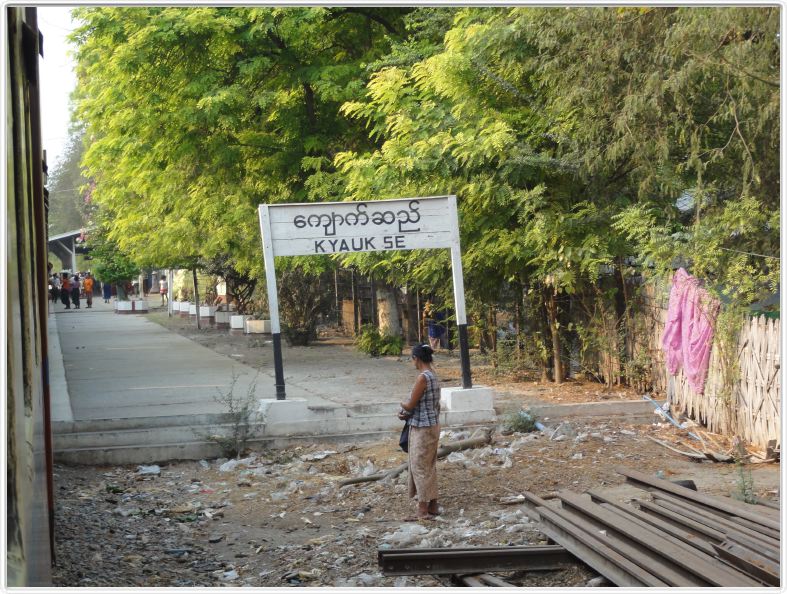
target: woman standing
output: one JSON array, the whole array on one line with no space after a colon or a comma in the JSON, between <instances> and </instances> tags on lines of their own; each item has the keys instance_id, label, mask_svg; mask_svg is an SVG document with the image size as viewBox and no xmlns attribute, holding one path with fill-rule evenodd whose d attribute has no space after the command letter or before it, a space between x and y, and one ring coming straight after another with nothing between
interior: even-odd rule
<instances>
[{"instance_id":1,"label":"woman standing","mask_svg":"<svg viewBox=\"0 0 787 594\"><path fill-rule=\"evenodd\" d=\"M419 374L409 400L401 404L399 419L409 419L409 497L417 497L418 505L417 519L431 520L440 513L437 498L437 453L440 430L439 426L440 400L439 382L432 367L433 349L426 344L413 347L411 358Z\"/></svg>"},{"instance_id":2,"label":"woman standing","mask_svg":"<svg viewBox=\"0 0 787 594\"><path fill-rule=\"evenodd\" d=\"M71 280L71 300L76 309L80 309L80 297L81 287L79 277L77 274L74 274Z\"/></svg>"},{"instance_id":3,"label":"woman standing","mask_svg":"<svg viewBox=\"0 0 787 594\"><path fill-rule=\"evenodd\" d=\"M105 303L109 303L112 295L111 284L103 281L102 286L104 302Z\"/></svg>"},{"instance_id":4,"label":"woman standing","mask_svg":"<svg viewBox=\"0 0 787 594\"><path fill-rule=\"evenodd\" d=\"M67 273L62 273L61 291L60 293L62 302L66 309L70 309L70 296L71 284Z\"/></svg>"}]
</instances>

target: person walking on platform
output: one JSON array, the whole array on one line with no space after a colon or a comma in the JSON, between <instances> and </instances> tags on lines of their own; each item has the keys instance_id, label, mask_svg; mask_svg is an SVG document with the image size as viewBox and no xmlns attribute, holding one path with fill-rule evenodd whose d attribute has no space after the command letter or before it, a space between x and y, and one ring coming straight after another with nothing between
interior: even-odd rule
<instances>
[{"instance_id":1,"label":"person walking on platform","mask_svg":"<svg viewBox=\"0 0 787 594\"><path fill-rule=\"evenodd\" d=\"M85 306L88 308L92 308L92 304L94 284L94 280L92 277L90 272L88 272L83 282L84 289L86 300L87 305Z\"/></svg>"},{"instance_id":2,"label":"person walking on platform","mask_svg":"<svg viewBox=\"0 0 787 594\"><path fill-rule=\"evenodd\" d=\"M59 300L60 296L60 285L61 287L60 279L57 274L53 274L50 278L50 287L51 297L53 304Z\"/></svg>"},{"instance_id":3,"label":"person walking on platform","mask_svg":"<svg viewBox=\"0 0 787 594\"><path fill-rule=\"evenodd\" d=\"M438 495L437 476L437 455L440 430L439 424L440 406L440 396L439 381L432 367L433 350L428 344L413 346L411 357L416 369L420 372L408 401L402 403L398 417L402 420L408 420L409 430L408 446L409 464L409 498L417 497L417 520L432 520L441 513L437 500Z\"/></svg>"},{"instance_id":4,"label":"person walking on platform","mask_svg":"<svg viewBox=\"0 0 787 594\"><path fill-rule=\"evenodd\" d=\"M71 283L67 273L62 273L61 291L60 292L61 300L66 309L70 309L70 295Z\"/></svg>"},{"instance_id":5,"label":"person walking on platform","mask_svg":"<svg viewBox=\"0 0 787 594\"><path fill-rule=\"evenodd\" d=\"M74 274L71 280L71 300L75 308L76 309L80 309L80 294L81 288L78 274Z\"/></svg>"},{"instance_id":6,"label":"person walking on platform","mask_svg":"<svg viewBox=\"0 0 787 594\"><path fill-rule=\"evenodd\" d=\"M105 281L102 285L104 303L110 303L111 298L112 294L111 284L106 282Z\"/></svg>"},{"instance_id":7,"label":"person walking on platform","mask_svg":"<svg viewBox=\"0 0 787 594\"><path fill-rule=\"evenodd\" d=\"M159 280L159 290L161 298L161 305L165 305L166 302L168 302L168 283L166 278L163 274Z\"/></svg>"}]
</instances>

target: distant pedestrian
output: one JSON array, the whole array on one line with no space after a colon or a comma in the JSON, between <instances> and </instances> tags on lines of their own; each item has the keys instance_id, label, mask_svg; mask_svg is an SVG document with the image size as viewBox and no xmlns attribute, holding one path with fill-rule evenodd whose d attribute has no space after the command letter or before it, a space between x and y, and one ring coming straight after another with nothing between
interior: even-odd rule
<instances>
[{"instance_id":1,"label":"distant pedestrian","mask_svg":"<svg viewBox=\"0 0 787 594\"><path fill-rule=\"evenodd\" d=\"M104 303L110 303L112 292L111 284L106 282L102 283L102 284Z\"/></svg>"},{"instance_id":2,"label":"distant pedestrian","mask_svg":"<svg viewBox=\"0 0 787 594\"><path fill-rule=\"evenodd\" d=\"M56 303L60 297L60 280L57 274L53 274L50 278L50 296L53 303Z\"/></svg>"},{"instance_id":3,"label":"distant pedestrian","mask_svg":"<svg viewBox=\"0 0 787 594\"><path fill-rule=\"evenodd\" d=\"M161 304L164 305L168 300L168 282L165 276L163 274L159 280L159 290L161 298Z\"/></svg>"},{"instance_id":4,"label":"distant pedestrian","mask_svg":"<svg viewBox=\"0 0 787 594\"><path fill-rule=\"evenodd\" d=\"M80 296L81 286L78 274L74 274L71 280L71 300L75 308L76 309L80 309Z\"/></svg>"},{"instance_id":5,"label":"distant pedestrian","mask_svg":"<svg viewBox=\"0 0 787 594\"><path fill-rule=\"evenodd\" d=\"M92 308L94 281L92 277L90 272L88 272L83 282L84 289L86 300L87 305L85 306L88 308Z\"/></svg>"},{"instance_id":6,"label":"distant pedestrian","mask_svg":"<svg viewBox=\"0 0 787 594\"><path fill-rule=\"evenodd\" d=\"M432 302L427 300L424 307L424 318L426 323L428 336L430 345L433 351L436 351L441 345L442 340L446 330L442 323L444 319L444 314L436 309Z\"/></svg>"},{"instance_id":7,"label":"distant pedestrian","mask_svg":"<svg viewBox=\"0 0 787 594\"><path fill-rule=\"evenodd\" d=\"M61 300L66 309L70 309L70 293L71 283L67 273L62 273L61 288L60 294Z\"/></svg>"},{"instance_id":8,"label":"distant pedestrian","mask_svg":"<svg viewBox=\"0 0 787 594\"><path fill-rule=\"evenodd\" d=\"M408 401L402 403L398 418L408 421L409 431L408 447L409 465L409 498L417 497L417 520L433 520L440 512L437 500L438 493L437 478L437 455L440 429L439 425L440 405L439 381L432 367L433 349L427 344L413 346L411 357L416 369L420 372Z\"/></svg>"}]
</instances>

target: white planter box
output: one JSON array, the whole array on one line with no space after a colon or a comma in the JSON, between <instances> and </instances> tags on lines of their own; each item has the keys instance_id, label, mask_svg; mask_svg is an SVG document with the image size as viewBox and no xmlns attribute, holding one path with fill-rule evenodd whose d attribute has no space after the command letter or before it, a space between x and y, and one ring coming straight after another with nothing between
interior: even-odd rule
<instances>
[{"instance_id":1,"label":"white planter box","mask_svg":"<svg viewBox=\"0 0 787 594\"><path fill-rule=\"evenodd\" d=\"M230 328L234 330L245 330L245 322L248 316L244 315L230 315Z\"/></svg>"},{"instance_id":2,"label":"white planter box","mask_svg":"<svg viewBox=\"0 0 787 594\"><path fill-rule=\"evenodd\" d=\"M264 333L271 333L271 329L270 320L246 320L245 329L245 333L249 334Z\"/></svg>"},{"instance_id":3,"label":"white planter box","mask_svg":"<svg viewBox=\"0 0 787 594\"><path fill-rule=\"evenodd\" d=\"M215 316L215 307L211 306L200 306L200 317L211 318Z\"/></svg>"},{"instance_id":4,"label":"white planter box","mask_svg":"<svg viewBox=\"0 0 787 594\"><path fill-rule=\"evenodd\" d=\"M214 316L216 327L229 327L230 323L230 312L226 311L216 311Z\"/></svg>"},{"instance_id":5,"label":"white planter box","mask_svg":"<svg viewBox=\"0 0 787 594\"><path fill-rule=\"evenodd\" d=\"M136 300L134 301L115 301L114 304L115 313L122 314L148 313L148 308L146 300Z\"/></svg>"},{"instance_id":6,"label":"white planter box","mask_svg":"<svg viewBox=\"0 0 787 594\"><path fill-rule=\"evenodd\" d=\"M191 317L191 315L196 316L197 312L196 308L196 304L189 303L188 309L188 313Z\"/></svg>"}]
</instances>

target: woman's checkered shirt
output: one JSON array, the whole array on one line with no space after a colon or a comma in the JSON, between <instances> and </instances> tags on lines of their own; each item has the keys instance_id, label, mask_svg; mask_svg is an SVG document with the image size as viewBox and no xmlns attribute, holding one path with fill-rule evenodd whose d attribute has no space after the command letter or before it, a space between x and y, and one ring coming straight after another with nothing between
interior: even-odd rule
<instances>
[{"instance_id":1,"label":"woman's checkered shirt","mask_svg":"<svg viewBox=\"0 0 787 594\"><path fill-rule=\"evenodd\" d=\"M415 427L426 427L435 425L439 423L440 403L440 396L439 383L437 378L433 371L426 370L421 373L426 379L427 385L424 393L413 411L413 414L410 420L410 426Z\"/></svg>"}]
</instances>

